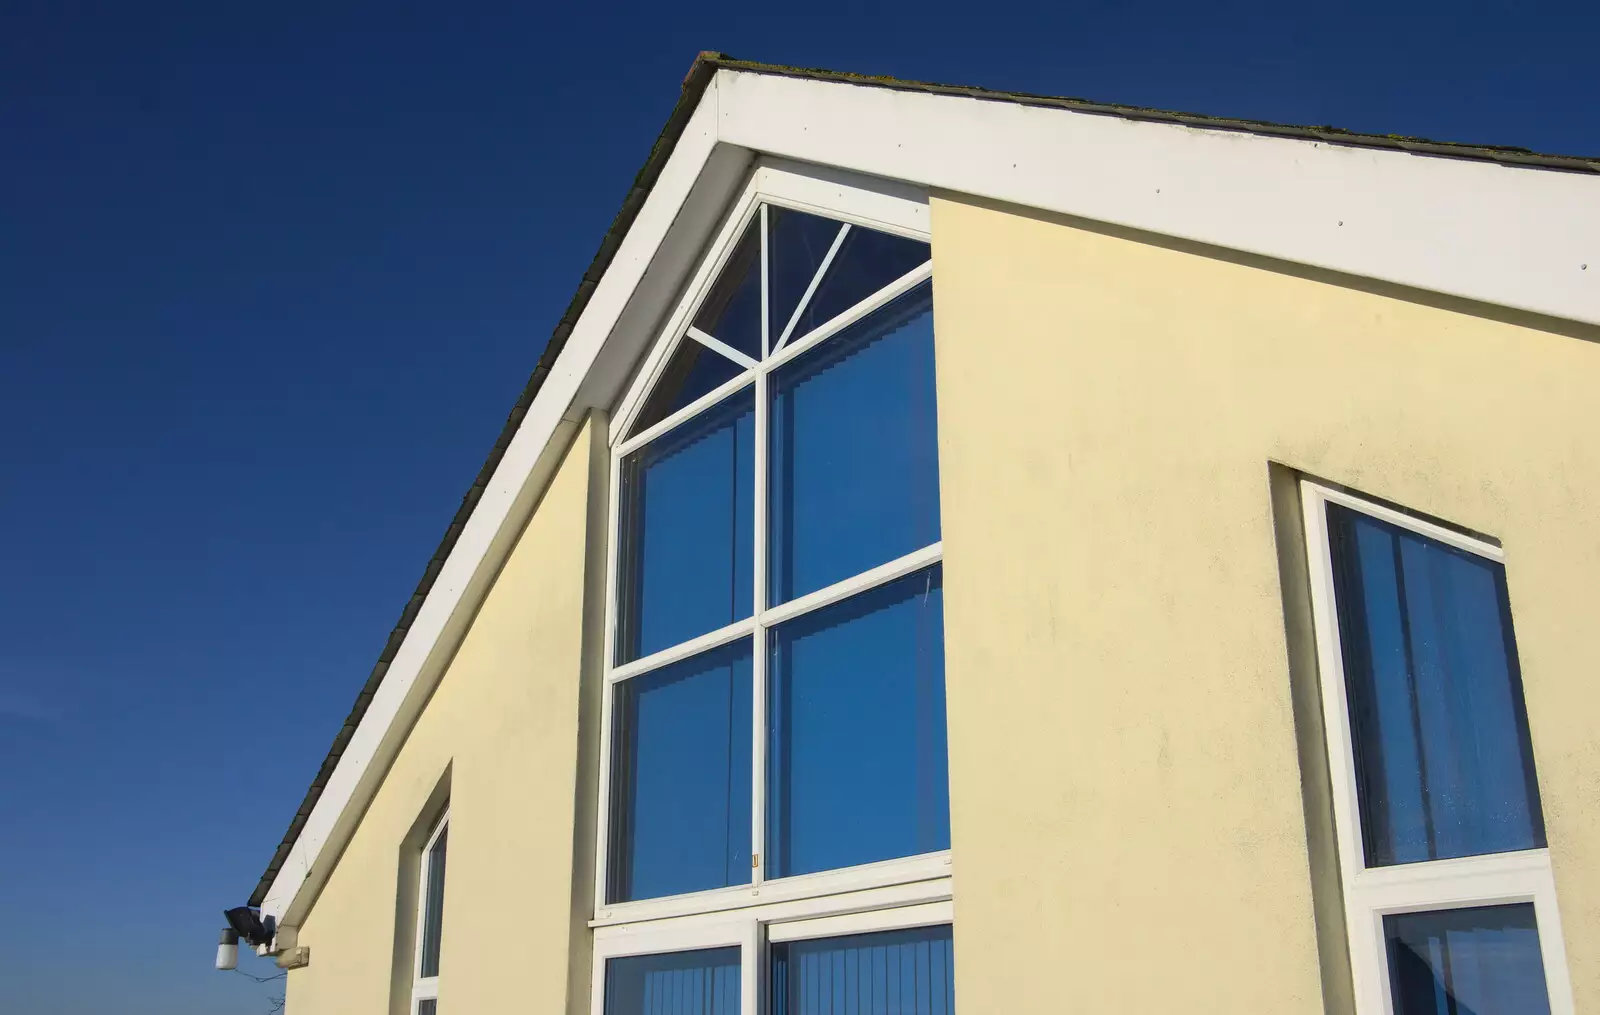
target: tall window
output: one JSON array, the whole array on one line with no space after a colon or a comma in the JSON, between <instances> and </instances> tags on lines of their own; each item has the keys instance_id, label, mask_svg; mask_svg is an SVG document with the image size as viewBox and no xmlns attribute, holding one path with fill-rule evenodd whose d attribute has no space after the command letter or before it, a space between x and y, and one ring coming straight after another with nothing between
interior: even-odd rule
<instances>
[{"instance_id":1,"label":"tall window","mask_svg":"<svg viewBox=\"0 0 1600 1015\"><path fill-rule=\"evenodd\" d=\"M1308 482L1303 487L1340 853L1358 1003L1363 1015L1529 1015L1571 1012L1571 1001L1502 554L1489 543Z\"/></svg>"},{"instance_id":2,"label":"tall window","mask_svg":"<svg viewBox=\"0 0 1600 1015\"><path fill-rule=\"evenodd\" d=\"M421 853L419 878L418 911L412 996L413 1015L437 1015L438 984L442 935L442 920L448 832L448 812L445 812L431 832Z\"/></svg>"},{"instance_id":3,"label":"tall window","mask_svg":"<svg viewBox=\"0 0 1600 1015\"><path fill-rule=\"evenodd\" d=\"M605 724L607 742L597 899L596 1009L610 1015L756 1015L756 987L782 972L849 955L863 975L904 953L909 987L946 1006L881 1008L906 1015L949 1011L949 818L942 624L942 585L930 254L921 200L824 185L795 172L761 168L617 416L613 435L615 532ZM824 1011L804 992L768 1001L772 1012ZM804 916L815 933L785 944ZM846 939L833 914L853 913Z\"/></svg>"}]
</instances>

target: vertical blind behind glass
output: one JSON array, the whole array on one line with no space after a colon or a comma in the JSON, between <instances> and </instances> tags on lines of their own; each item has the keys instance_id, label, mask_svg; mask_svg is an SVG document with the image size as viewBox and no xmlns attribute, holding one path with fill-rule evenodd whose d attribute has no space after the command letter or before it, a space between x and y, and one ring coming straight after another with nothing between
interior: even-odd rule
<instances>
[{"instance_id":1,"label":"vertical blind behind glass","mask_svg":"<svg viewBox=\"0 0 1600 1015\"><path fill-rule=\"evenodd\" d=\"M797 941L772 946L771 1015L954 1015L953 940L950 925L824 939Z\"/></svg>"},{"instance_id":2,"label":"vertical blind behind glass","mask_svg":"<svg viewBox=\"0 0 1600 1015\"><path fill-rule=\"evenodd\" d=\"M696 951L611 958L606 962L604 1015L740 1015L740 949L735 947Z\"/></svg>"},{"instance_id":3,"label":"vertical blind behind glass","mask_svg":"<svg viewBox=\"0 0 1600 1015\"><path fill-rule=\"evenodd\" d=\"M1328 505L1328 517L1365 854L1369 867L1533 848L1545 845L1545 832L1534 770L1503 565L1337 505Z\"/></svg>"}]
</instances>

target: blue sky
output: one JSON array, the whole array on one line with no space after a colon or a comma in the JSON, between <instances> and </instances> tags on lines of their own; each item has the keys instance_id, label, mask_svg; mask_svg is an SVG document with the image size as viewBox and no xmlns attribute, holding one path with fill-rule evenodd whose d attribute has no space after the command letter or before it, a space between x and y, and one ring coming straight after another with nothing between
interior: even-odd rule
<instances>
[{"instance_id":1,"label":"blue sky","mask_svg":"<svg viewBox=\"0 0 1600 1015\"><path fill-rule=\"evenodd\" d=\"M1057 3L764 5L122 3L10 0L0 7L0 634L0 962L9 1010L67 1015L258 1015L269 1008L262 987L208 970L221 908L246 897L662 123L695 52L712 47L743 57L1249 117L1600 154L1600 90L1591 69L1600 16L1594 5Z\"/></svg>"}]
</instances>

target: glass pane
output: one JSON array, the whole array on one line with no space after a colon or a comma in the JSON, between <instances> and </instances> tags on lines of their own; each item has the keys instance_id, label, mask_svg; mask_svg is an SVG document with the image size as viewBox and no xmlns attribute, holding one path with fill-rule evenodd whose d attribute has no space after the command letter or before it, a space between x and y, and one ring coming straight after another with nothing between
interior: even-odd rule
<instances>
[{"instance_id":1,"label":"glass pane","mask_svg":"<svg viewBox=\"0 0 1600 1015\"><path fill-rule=\"evenodd\" d=\"M928 282L773 372L770 430L770 596L774 605L845 579L939 540L940 527L931 286Z\"/></svg>"},{"instance_id":2,"label":"glass pane","mask_svg":"<svg viewBox=\"0 0 1600 1015\"><path fill-rule=\"evenodd\" d=\"M809 873L946 849L950 844L941 571L935 566L781 625L771 632L768 721L769 769L767 869L775 877Z\"/></svg>"},{"instance_id":3,"label":"glass pane","mask_svg":"<svg viewBox=\"0 0 1600 1015\"><path fill-rule=\"evenodd\" d=\"M728 259L695 316L694 326L756 360L762 358L761 342L760 220L757 216L751 222Z\"/></svg>"},{"instance_id":4,"label":"glass pane","mask_svg":"<svg viewBox=\"0 0 1600 1015\"><path fill-rule=\"evenodd\" d=\"M419 975L424 978L438 976L442 934L442 905L444 891L448 829L447 825L438 835L426 857L424 910Z\"/></svg>"},{"instance_id":5,"label":"glass pane","mask_svg":"<svg viewBox=\"0 0 1600 1015\"><path fill-rule=\"evenodd\" d=\"M748 387L639 449L622 462L617 662L622 663L690 639L750 615L753 596L753 474L754 394Z\"/></svg>"},{"instance_id":6,"label":"glass pane","mask_svg":"<svg viewBox=\"0 0 1600 1015\"><path fill-rule=\"evenodd\" d=\"M1384 916L1394 1015L1547 1015L1550 1011L1533 904L1523 904Z\"/></svg>"},{"instance_id":7,"label":"glass pane","mask_svg":"<svg viewBox=\"0 0 1600 1015\"><path fill-rule=\"evenodd\" d=\"M683 337L646 400L630 432L630 436L640 433L736 377L744 368L689 337Z\"/></svg>"},{"instance_id":8,"label":"glass pane","mask_svg":"<svg viewBox=\"0 0 1600 1015\"><path fill-rule=\"evenodd\" d=\"M606 962L604 1015L740 1015L740 950L736 947L723 948L677 953L610 958Z\"/></svg>"},{"instance_id":9,"label":"glass pane","mask_svg":"<svg viewBox=\"0 0 1600 1015\"><path fill-rule=\"evenodd\" d=\"M607 880L609 902L621 902L748 883L751 870L752 663L750 641L742 640L618 684L615 693L613 735L611 857Z\"/></svg>"},{"instance_id":10,"label":"glass pane","mask_svg":"<svg viewBox=\"0 0 1600 1015\"><path fill-rule=\"evenodd\" d=\"M906 274L931 258L929 244L853 226L792 333L790 341L798 339Z\"/></svg>"},{"instance_id":11,"label":"glass pane","mask_svg":"<svg viewBox=\"0 0 1600 1015\"><path fill-rule=\"evenodd\" d=\"M1502 565L1337 505L1329 505L1328 513L1366 862L1378 866L1541 847L1546 842Z\"/></svg>"},{"instance_id":12,"label":"glass pane","mask_svg":"<svg viewBox=\"0 0 1600 1015\"><path fill-rule=\"evenodd\" d=\"M954 1015L953 942L950 925L792 942L772 945L771 1015Z\"/></svg>"},{"instance_id":13,"label":"glass pane","mask_svg":"<svg viewBox=\"0 0 1600 1015\"><path fill-rule=\"evenodd\" d=\"M431 998L419 1000L417 1008L417 1015L437 1015L437 1000Z\"/></svg>"},{"instance_id":14,"label":"glass pane","mask_svg":"<svg viewBox=\"0 0 1600 1015\"><path fill-rule=\"evenodd\" d=\"M775 206L768 206L770 292L769 299L771 342L776 343L842 227L842 223L802 212Z\"/></svg>"}]
</instances>

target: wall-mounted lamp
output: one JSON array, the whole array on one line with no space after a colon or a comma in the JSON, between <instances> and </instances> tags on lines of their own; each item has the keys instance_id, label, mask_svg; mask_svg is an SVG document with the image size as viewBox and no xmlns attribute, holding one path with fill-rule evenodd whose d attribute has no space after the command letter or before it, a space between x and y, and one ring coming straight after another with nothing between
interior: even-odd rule
<instances>
[{"instance_id":1,"label":"wall-mounted lamp","mask_svg":"<svg viewBox=\"0 0 1600 1015\"><path fill-rule=\"evenodd\" d=\"M229 926L221 932L216 958L216 969L221 970L231 970L237 967L238 943L242 938L248 946L259 947L271 944L274 935L272 927L262 921L258 913L249 907L237 907L223 912Z\"/></svg>"},{"instance_id":2,"label":"wall-mounted lamp","mask_svg":"<svg viewBox=\"0 0 1600 1015\"><path fill-rule=\"evenodd\" d=\"M215 968L224 971L236 969L238 957L238 933L231 928L222 930L216 956Z\"/></svg>"}]
</instances>

